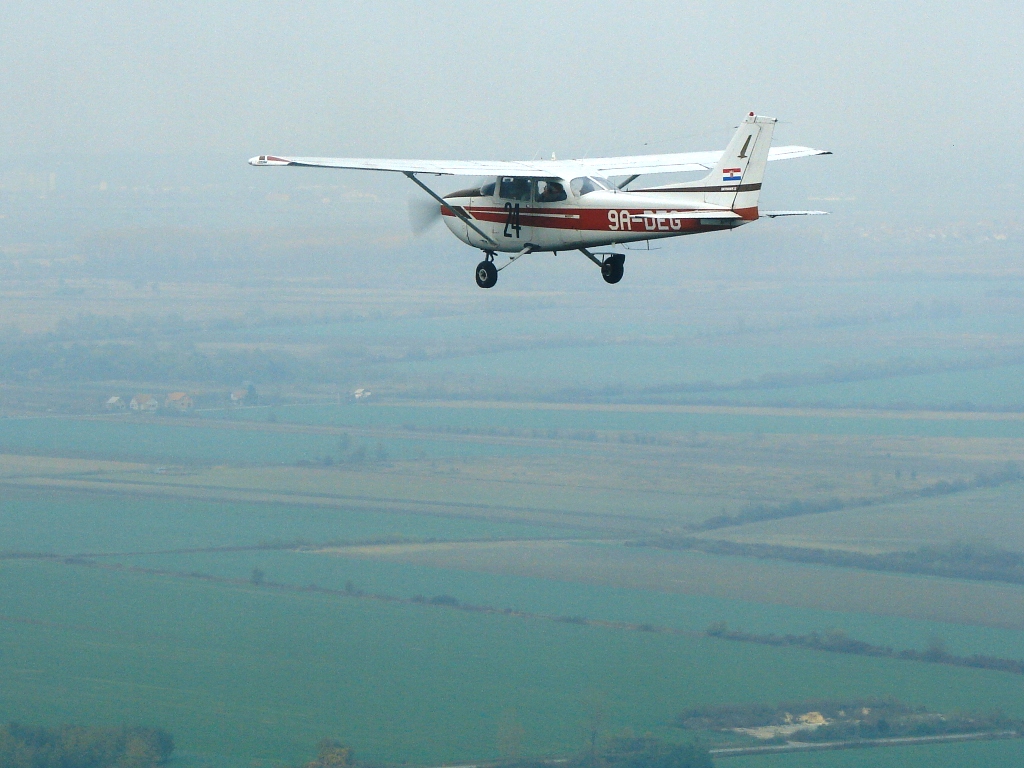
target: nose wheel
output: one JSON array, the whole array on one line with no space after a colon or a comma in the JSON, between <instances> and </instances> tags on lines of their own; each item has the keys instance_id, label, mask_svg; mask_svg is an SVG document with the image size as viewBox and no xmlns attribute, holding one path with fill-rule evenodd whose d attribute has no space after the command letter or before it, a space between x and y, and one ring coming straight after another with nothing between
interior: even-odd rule
<instances>
[{"instance_id":1,"label":"nose wheel","mask_svg":"<svg viewBox=\"0 0 1024 768\"><path fill-rule=\"evenodd\" d=\"M618 283L622 279L624 272L624 254L610 254L605 258L601 264L601 271L603 279L610 284Z\"/></svg>"},{"instance_id":2,"label":"nose wheel","mask_svg":"<svg viewBox=\"0 0 1024 768\"><path fill-rule=\"evenodd\" d=\"M475 275L477 285L481 288L491 288L496 284L498 277L498 271L493 261L494 255L488 252L484 261L480 262L477 266Z\"/></svg>"}]
</instances>

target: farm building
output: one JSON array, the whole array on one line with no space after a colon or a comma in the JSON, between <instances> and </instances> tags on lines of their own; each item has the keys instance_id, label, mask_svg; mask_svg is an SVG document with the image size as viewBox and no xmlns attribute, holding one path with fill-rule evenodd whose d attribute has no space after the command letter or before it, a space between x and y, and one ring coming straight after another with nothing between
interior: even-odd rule
<instances>
[{"instance_id":1,"label":"farm building","mask_svg":"<svg viewBox=\"0 0 1024 768\"><path fill-rule=\"evenodd\" d=\"M156 411L159 407L159 402L154 396L147 394L141 394L133 397L130 403L130 409L137 411Z\"/></svg>"},{"instance_id":2,"label":"farm building","mask_svg":"<svg viewBox=\"0 0 1024 768\"><path fill-rule=\"evenodd\" d=\"M830 724L830 721L823 716L820 712L814 711L813 711L800 715L796 718L799 723L814 726L821 726Z\"/></svg>"},{"instance_id":3,"label":"farm building","mask_svg":"<svg viewBox=\"0 0 1024 768\"><path fill-rule=\"evenodd\" d=\"M109 410L123 410L127 407L126 404L120 396L111 396L104 404L104 409Z\"/></svg>"},{"instance_id":4,"label":"farm building","mask_svg":"<svg viewBox=\"0 0 1024 768\"><path fill-rule=\"evenodd\" d=\"M232 405L240 406L245 405L249 394L248 390L243 389L230 392L230 401Z\"/></svg>"},{"instance_id":5,"label":"farm building","mask_svg":"<svg viewBox=\"0 0 1024 768\"><path fill-rule=\"evenodd\" d=\"M171 392L164 401L164 408L174 409L176 411L191 411L195 406L193 399L187 392Z\"/></svg>"},{"instance_id":6,"label":"farm building","mask_svg":"<svg viewBox=\"0 0 1024 768\"><path fill-rule=\"evenodd\" d=\"M187 393L181 392L174 392L167 395L164 405L165 408L174 409L180 411L186 411L191 410L194 406L193 400Z\"/></svg>"}]
</instances>

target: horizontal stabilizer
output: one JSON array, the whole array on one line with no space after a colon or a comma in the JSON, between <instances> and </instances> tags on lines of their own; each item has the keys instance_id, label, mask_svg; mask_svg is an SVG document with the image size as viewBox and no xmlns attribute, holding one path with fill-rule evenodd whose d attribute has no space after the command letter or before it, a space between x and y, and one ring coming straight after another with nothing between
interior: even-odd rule
<instances>
[{"instance_id":1,"label":"horizontal stabilizer","mask_svg":"<svg viewBox=\"0 0 1024 768\"><path fill-rule=\"evenodd\" d=\"M833 154L831 151L817 149L801 146L781 146L769 148L768 161L772 161Z\"/></svg>"},{"instance_id":2,"label":"horizontal stabilizer","mask_svg":"<svg viewBox=\"0 0 1024 768\"><path fill-rule=\"evenodd\" d=\"M789 216L812 215L828 215L829 212L825 211L760 211L758 216L772 218Z\"/></svg>"}]
</instances>

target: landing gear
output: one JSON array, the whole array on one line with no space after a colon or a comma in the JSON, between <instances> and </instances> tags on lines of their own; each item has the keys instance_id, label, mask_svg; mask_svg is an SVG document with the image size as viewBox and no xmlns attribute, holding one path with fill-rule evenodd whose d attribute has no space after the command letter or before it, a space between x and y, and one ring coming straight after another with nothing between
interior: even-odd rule
<instances>
[{"instance_id":1,"label":"landing gear","mask_svg":"<svg viewBox=\"0 0 1024 768\"><path fill-rule=\"evenodd\" d=\"M491 288L496 284L498 277L498 271L493 262L494 256L494 252L485 252L485 260L479 263L476 268L476 279L477 285L481 288Z\"/></svg>"},{"instance_id":2,"label":"landing gear","mask_svg":"<svg viewBox=\"0 0 1024 768\"><path fill-rule=\"evenodd\" d=\"M624 272L624 254L610 254L605 258L601 264L601 271L603 279L610 284L618 283L622 279Z\"/></svg>"},{"instance_id":3,"label":"landing gear","mask_svg":"<svg viewBox=\"0 0 1024 768\"><path fill-rule=\"evenodd\" d=\"M618 283L622 279L624 272L624 266L625 254L618 253L598 254L593 253L585 248L579 248L580 252L601 269L602 276L605 281L610 284ZM604 256L600 260L598 256Z\"/></svg>"}]
</instances>

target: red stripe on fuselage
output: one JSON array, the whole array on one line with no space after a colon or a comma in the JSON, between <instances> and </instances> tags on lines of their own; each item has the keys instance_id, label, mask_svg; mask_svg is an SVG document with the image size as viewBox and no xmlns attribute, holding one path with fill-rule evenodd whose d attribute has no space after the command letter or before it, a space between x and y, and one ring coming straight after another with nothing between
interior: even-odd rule
<instances>
[{"instance_id":1,"label":"red stripe on fuselage","mask_svg":"<svg viewBox=\"0 0 1024 768\"><path fill-rule=\"evenodd\" d=\"M519 222L520 226L560 230L574 230L620 232L682 233L707 228L699 219L668 219L663 214L693 210L689 209L660 209L654 212L649 209L569 208L532 208L522 207L519 211ZM472 219L483 222L503 224L508 220L509 210L503 207L481 206L464 206ZM758 208L735 209L742 220L750 221L758 219ZM454 215L446 209L441 212L448 217ZM709 210L709 217L714 215Z\"/></svg>"}]
</instances>

